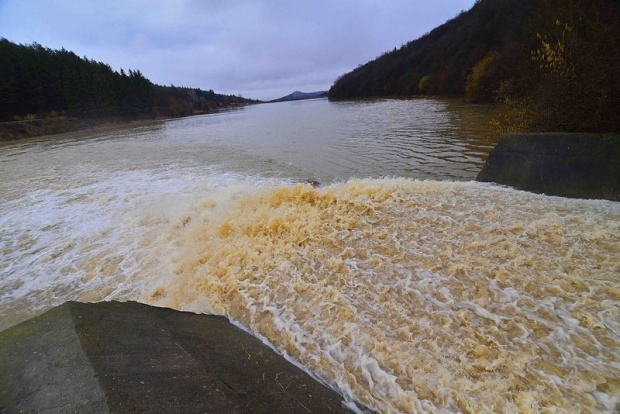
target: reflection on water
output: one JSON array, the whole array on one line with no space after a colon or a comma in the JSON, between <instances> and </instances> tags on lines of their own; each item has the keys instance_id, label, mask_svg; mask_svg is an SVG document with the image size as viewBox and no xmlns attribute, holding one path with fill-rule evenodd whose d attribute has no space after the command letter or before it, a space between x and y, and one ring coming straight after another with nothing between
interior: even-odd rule
<instances>
[{"instance_id":1,"label":"reflection on water","mask_svg":"<svg viewBox=\"0 0 620 414\"><path fill-rule=\"evenodd\" d=\"M32 163L46 167L53 163L58 167L81 165L110 169L161 168L224 164L226 169L248 173L319 178L325 183L352 178L397 177L467 180L474 179L496 141L489 133L487 127L489 117L484 109L447 101L423 100L391 100L344 102L329 102L325 99L244 107L218 113L163 122L137 128L85 133L68 134L63 137L36 138L18 143L5 143L0 146L3 152L0 163L10 162L13 157L27 156Z\"/></svg>"},{"instance_id":2,"label":"reflection on water","mask_svg":"<svg viewBox=\"0 0 620 414\"><path fill-rule=\"evenodd\" d=\"M480 108L433 100L391 100L332 103L321 100L256 106L137 127L0 144L0 330L68 300L132 300L195 311L227 314L266 339L352 398L382 411L427 412L615 412L620 400L620 203L547 197L474 182L457 182L473 179L495 141L485 133L486 113ZM295 183L320 178L320 189Z\"/></svg>"},{"instance_id":3,"label":"reflection on water","mask_svg":"<svg viewBox=\"0 0 620 414\"><path fill-rule=\"evenodd\" d=\"M329 145L336 150L338 154L350 154L347 167L360 170L360 176L367 176L366 168L370 168L372 176L385 175L422 178L474 179L483 162L495 142L490 138L486 129L488 119L481 110L473 114L467 107L428 100L420 101L386 101L367 107L367 111L377 111L379 118L375 119L362 111L358 111L358 106L345 103L339 104L352 114L352 122L347 122L343 128L344 139L339 139Z\"/></svg>"},{"instance_id":4,"label":"reflection on water","mask_svg":"<svg viewBox=\"0 0 620 414\"><path fill-rule=\"evenodd\" d=\"M422 100L396 100L337 102L316 100L310 101L264 105L210 116L190 118L168 124L172 131L182 130L179 139L228 145L242 152L247 151L276 163L279 168L294 167L300 175L319 178L328 182L356 177L360 178L390 176L467 180L474 179L497 139L489 134L487 127L489 118L484 108L468 106L448 101Z\"/></svg>"}]
</instances>

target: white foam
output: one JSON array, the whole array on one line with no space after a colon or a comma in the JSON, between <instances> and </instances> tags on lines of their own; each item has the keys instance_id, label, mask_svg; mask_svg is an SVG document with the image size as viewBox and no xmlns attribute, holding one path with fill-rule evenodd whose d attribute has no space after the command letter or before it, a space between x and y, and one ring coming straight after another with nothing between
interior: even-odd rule
<instances>
[{"instance_id":1,"label":"white foam","mask_svg":"<svg viewBox=\"0 0 620 414\"><path fill-rule=\"evenodd\" d=\"M251 176L219 173L216 169L194 167L180 170L74 171L70 179L48 177L30 184L31 190L15 190L0 206L1 322L7 326L18 321L11 314L24 318L67 300L137 300L196 312L225 314L345 396L379 411L451 412L513 410L565 410L576 405L596 411L610 411L620 392L614 384L620 371L618 280L620 269L620 206L615 202L570 200L541 196L475 183L421 182L397 179L355 180L319 189Z\"/></svg>"},{"instance_id":2,"label":"white foam","mask_svg":"<svg viewBox=\"0 0 620 414\"><path fill-rule=\"evenodd\" d=\"M92 172L77 168L70 177L58 177L57 189L36 187L48 187L49 177L44 177L41 183L31 182L32 189L0 205L0 267L2 274L0 281L0 313L2 321L1 328L68 300L136 299L152 283L173 271L173 263L169 260L178 241L171 238L171 228L181 226L191 215L193 206L209 194L212 203L229 202L240 192L247 192L274 181L234 174L213 172L209 169L177 171L158 171Z\"/></svg>"}]
</instances>

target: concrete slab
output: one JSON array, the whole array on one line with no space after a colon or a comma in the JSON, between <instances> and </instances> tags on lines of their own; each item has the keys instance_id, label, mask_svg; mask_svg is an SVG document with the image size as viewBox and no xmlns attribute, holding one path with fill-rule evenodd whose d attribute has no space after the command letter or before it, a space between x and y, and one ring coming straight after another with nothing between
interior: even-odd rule
<instances>
[{"instance_id":1,"label":"concrete slab","mask_svg":"<svg viewBox=\"0 0 620 414\"><path fill-rule=\"evenodd\" d=\"M351 412L343 404L342 396L314 379L255 338L233 325L224 317L194 314L153 307L133 302L104 302L93 304L69 302L0 333L0 412L106 412L261 413L337 413Z\"/></svg>"},{"instance_id":2,"label":"concrete slab","mask_svg":"<svg viewBox=\"0 0 620 414\"><path fill-rule=\"evenodd\" d=\"M509 134L503 137L491 153L477 177L477 181L492 182L510 186L522 190L556 196L590 199L606 199L620 202L620 134L552 133L532 133L530 134Z\"/></svg>"}]
</instances>

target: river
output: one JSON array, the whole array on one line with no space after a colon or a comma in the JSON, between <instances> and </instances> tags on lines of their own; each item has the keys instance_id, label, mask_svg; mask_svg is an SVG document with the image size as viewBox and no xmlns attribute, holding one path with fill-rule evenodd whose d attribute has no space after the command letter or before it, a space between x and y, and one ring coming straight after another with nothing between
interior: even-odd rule
<instances>
[{"instance_id":1,"label":"river","mask_svg":"<svg viewBox=\"0 0 620 414\"><path fill-rule=\"evenodd\" d=\"M496 140L485 132L488 118L484 108L437 100L387 100L340 102L314 100L253 106L139 126L44 137L0 144L0 330L68 301L131 300L188 311L228 315L349 397L381 412L542 412L546 410L614 412L620 400L620 203L601 200L576 200L532 194L473 181Z\"/></svg>"}]
</instances>

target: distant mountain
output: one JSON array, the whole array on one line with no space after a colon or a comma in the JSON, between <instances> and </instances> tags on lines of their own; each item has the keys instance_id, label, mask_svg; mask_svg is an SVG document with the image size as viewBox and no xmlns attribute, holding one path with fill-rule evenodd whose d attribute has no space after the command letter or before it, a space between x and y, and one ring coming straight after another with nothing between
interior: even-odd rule
<instances>
[{"instance_id":1,"label":"distant mountain","mask_svg":"<svg viewBox=\"0 0 620 414\"><path fill-rule=\"evenodd\" d=\"M322 98L327 97L328 91L323 91L311 92L307 93L305 92L295 91L295 92L275 100L269 102L280 102L287 101L302 100L309 99Z\"/></svg>"}]
</instances>

